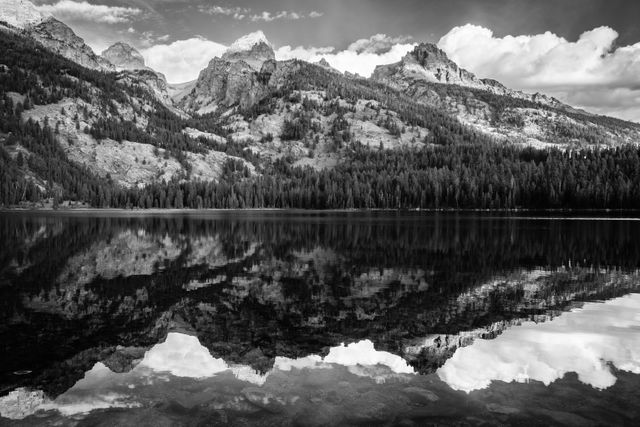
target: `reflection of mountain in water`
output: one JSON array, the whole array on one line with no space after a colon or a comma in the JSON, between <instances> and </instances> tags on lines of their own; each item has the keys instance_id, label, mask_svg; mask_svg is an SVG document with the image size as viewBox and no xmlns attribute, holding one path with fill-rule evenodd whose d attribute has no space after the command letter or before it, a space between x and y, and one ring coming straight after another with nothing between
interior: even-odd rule
<instances>
[{"instance_id":1,"label":"reflection of mountain in water","mask_svg":"<svg viewBox=\"0 0 640 427\"><path fill-rule=\"evenodd\" d=\"M582 301L614 298L637 289L640 249L633 239L640 227L632 222L535 221L411 215L390 222L385 215L281 217L276 214L221 214L212 220L196 217L124 217L96 218L4 216L0 225L0 235L12 250L0 256L2 367L3 390L34 383L54 395L66 390L99 360L117 372L127 371L146 348L164 339L168 331L179 330L193 332L215 357L265 372L273 366L276 355L293 359L327 352L331 346L368 339L380 350L403 356L421 373L432 372L444 363L458 347L469 344L476 338L490 338L523 319L545 320ZM34 371L29 375L13 375L20 370Z\"/></svg>"}]
</instances>

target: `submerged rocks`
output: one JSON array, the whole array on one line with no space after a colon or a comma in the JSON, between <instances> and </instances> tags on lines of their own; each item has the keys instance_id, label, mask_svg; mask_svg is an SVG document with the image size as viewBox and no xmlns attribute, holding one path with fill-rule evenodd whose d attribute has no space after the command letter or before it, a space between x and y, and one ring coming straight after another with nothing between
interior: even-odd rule
<instances>
[{"instance_id":1,"label":"submerged rocks","mask_svg":"<svg viewBox=\"0 0 640 427\"><path fill-rule=\"evenodd\" d=\"M22 419L34 413L40 405L41 405L45 402L46 398L43 391L39 390L35 391L31 391L25 388L19 388L14 390L4 397L0 397L0 416L11 419Z\"/></svg>"},{"instance_id":2,"label":"submerged rocks","mask_svg":"<svg viewBox=\"0 0 640 427\"><path fill-rule=\"evenodd\" d=\"M486 405L486 407L487 411L498 414L503 415L511 415L516 414L520 412L520 410L516 408L498 404L494 403L490 403Z\"/></svg>"},{"instance_id":3,"label":"submerged rocks","mask_svg":"<svg viewBox=\"0 0 640 427\"><path fill-rule=\"evenodd\" d=\"M242 395L251 403L256 406L274 414L283 412L285 408L286 402L283 398L277 397L273 394L265 390L255 387L248 387L241 391Z\"/></svg>"},{"instance_id":4,"label":"submerged rocks","mask_svg":"<svg viewBox=\"0 0 640 427\"><path fill-rule=\"evenodd\" d=\"M408 387L403 390L403 393L409 397L412 402L418 404L429 404L438 401L440 397L433 392L429 390L417 387Z\"/></svg>"}]
</instances>

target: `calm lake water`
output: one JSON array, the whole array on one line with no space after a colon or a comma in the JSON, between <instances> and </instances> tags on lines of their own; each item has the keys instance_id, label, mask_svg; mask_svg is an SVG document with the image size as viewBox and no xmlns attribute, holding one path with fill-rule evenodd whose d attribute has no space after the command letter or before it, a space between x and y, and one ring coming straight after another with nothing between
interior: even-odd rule
<instances>
[{"instance_id":1,"label":"calm lake water","mask_svg":"<svg viewBox=\"0 0 640 427\"><path fill-rule=\"evenodd\" d=\"M640 415L640 221L621 219L513 217L488 214L213 212L166 214L12 212L0 214L0 425L426 425L639 425Z\"/></svg>"}]
</instances>

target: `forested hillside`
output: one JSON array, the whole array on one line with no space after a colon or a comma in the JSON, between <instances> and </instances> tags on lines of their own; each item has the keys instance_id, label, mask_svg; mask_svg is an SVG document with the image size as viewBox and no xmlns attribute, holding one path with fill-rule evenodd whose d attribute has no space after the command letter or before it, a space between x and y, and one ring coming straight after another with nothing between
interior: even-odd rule
<instances>
[{"instance_id":1,"label":"forested hillside","mask_svg":"<svg viewBox=\"0 0 640 427\"><path fill-rule=\"evenodd\" d=\"M390 209L483 208L640 208L640 151L635 144L611 147L602 141L606 134L588 133L579 137L602 147L569 145L539 149L509 143L474 128L442 109L378 82L342 76L320 66L296 60L275 64L269 73L264 70L254 72L261 96L255 103L201 115L179 115L167 108L143 86L127 83L120 73L89 70L40 47L36 41L5 31L0 38L3 68L0 72L0 206L35 206L48 199L56 206L63 202L84 202L93 207L142 208L386 208ZM458 92L470 93L501 113L497 119L518 127L518 118L508 114L510 107L534 108L532 101L510 99L480 90L433 84L431 88L443 97L455 97ZM578 120L626 130L636 125L612 119L567 112ZM559 144L573 138L582 128L565 127L556 131ZM116 149L112 163L104 163L99 156ZM124 173L122 163L128 153L134 153ZM146 175L133 175L137 169L146 171Z\"/></svg>"}]
</instances>

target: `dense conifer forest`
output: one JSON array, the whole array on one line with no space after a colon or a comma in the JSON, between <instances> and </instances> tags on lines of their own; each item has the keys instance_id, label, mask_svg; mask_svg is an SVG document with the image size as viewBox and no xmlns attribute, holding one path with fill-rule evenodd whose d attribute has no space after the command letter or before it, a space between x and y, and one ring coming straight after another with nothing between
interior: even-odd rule
<instances>
[{"instance_id":1,"label":"dense conifer forest","mask_svg":"<svg viewBox=\"0 0 640 427\"><path fill-rule=\"evenodd\" d=\"M406 96L383 85L366 80L340 77L312 64L298 62L287 84L277 89L264 101L241 113L249 120L275 109L275 99L284 98L303 105L284 125L280 138L284 141L302 139L318 131L310 113L320 107L306 100L295 99L295 90L322 89L329 100L339 98L352 102L362 99L374 100L394 111L406 126L420 126L431 131L420 148L392 150L367 146L353 139L343 115L348 111L338 103L326 103L324 114L336 114L329 133L342 157L336 168L322 170L293 166L293 159L285 156L275 161L261 158L230 138L225 145L203 138L192 138L181 132L188 126L226 136L226 131L214 114L185 119L169 111L149 94L136 86L119 83L116 74L88 70L44 50L35 43L16 36L3 34L0 46L2 61L10 70L0 73L0 206L10 207L52 198L55 205L64 200L83 202L97 208L196 208L427 209L462 208L503 209L526 208L589 208L640 209L640 149L636 146L596 149L544 149L525 148L494 140L466 127L454 118L434 108L416 103ZM169 182L154 182L142 187L122 188L107 176L98 176L89 167L70 161L57 140L54 124L41 125L30 120L22 121L19 115L35 105L54 103L65 97L75 97L98 105L106 111L116 109L115 103L126 103L132 94L154 107L143 112L149 120L145 130L134 122L116 118L100 119L84 131L97 139L132 140L165 149L189 170L183 152L221 151L245 159L257 168L253 176L242 161L230 159L224 164L222 176L217 182L195 182L177 178ZM480 92L478 96L494 106L516 101ZM380 118L379 123L393 135L403 132L395 124ZM607 120L614 126L630 125L617 120L591 116L580 118L587 121ZM559 140L572 136L573 129L558 129ZM461 88L436 85L437 90L449 90L453 96ZM9 92L24 94L24 102L14 102ZM37 184L32 175L39 176L46 185ZM596 144L602 135L589 135ZM517 119L506 117L497 119L511 120L517 126ZM28 154L24 154L15 147L22 147Z\"/></svg>"}]
</instances>

